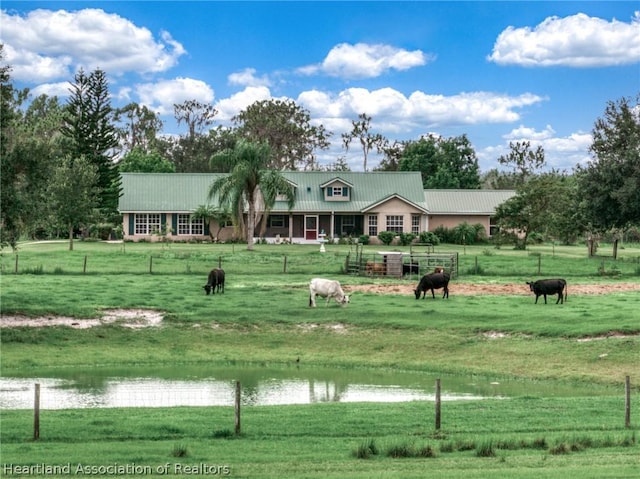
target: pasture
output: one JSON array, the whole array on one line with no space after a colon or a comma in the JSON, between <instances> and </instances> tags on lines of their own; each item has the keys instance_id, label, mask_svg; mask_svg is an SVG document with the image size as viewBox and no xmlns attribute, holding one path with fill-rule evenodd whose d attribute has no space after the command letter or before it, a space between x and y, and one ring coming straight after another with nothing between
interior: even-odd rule
<instances>
[{"instance_id":1,"label":"pasture","mask_svg":"<svg viewBox=\"0 0 640 479\"><path fill-rule=\"evenodd\" d=\"M534 246L529 251L441 245L438 250L460 253L460 276L449 283L450 298L416 300L412 292L419 280L363 277L343 275L344 257L353 251L349 245L329 245L322 254L316 245L258 245L253 253L243 245L76 243L74 252L66 251L67 243L22 244L17 255L3 250L0 260L2 275L1 306L2 316L69 316L81 321L98 317L103 309L153 309L165 314L161 326L134 330L112 324L89 328L51 327L2 328L2 375L35 373L46 368L195 363L309 364L345 368L378 368L516 378L524 381L553 380L621 390L626 375L632 377L632 429L622 427L620 397L562 398L529 397L447 404L442 431L434 433L431 404L329 404L247 408L242 437L236 438L225 433L233 412L224 407L115 410L68 410L47 412L47 430L39 442L28 441L29 411L2 411L2 464L68 463L105 464L227 464L232 477L424 477L424 470L450 477L519 477L579 477L628 477L638 473L637 412L640 408L640 245L625 245L618 260L586 257L586 247ZM312 275L338 279L351 299L351 304L308 307L308 283ZM537 303L525 282L542 277L564 277L569 282L566 304ZM226 271L225 294L205 295L203 288L210 270L219 265Z\"/></svg>"}]
</instances>

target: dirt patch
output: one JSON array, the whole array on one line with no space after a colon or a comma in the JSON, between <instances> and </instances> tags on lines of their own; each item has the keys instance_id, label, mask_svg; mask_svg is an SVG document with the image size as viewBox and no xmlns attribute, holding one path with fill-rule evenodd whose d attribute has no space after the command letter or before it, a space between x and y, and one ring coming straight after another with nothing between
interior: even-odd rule
<instances>
[{"instance_id":1,"label":"dirt patch","mask_svg":"<svg viewBox=\"0 0 640 479\"><path fill-rule=\"evenodd\" d=\"M482 284L460 283L453 282L449 284L449 290L451 295L530 295L532 294L526 284L508 283L510 284ZM640 283L614 283L603 285L602 284L592 285L584 284L568 285L567 290L569 296L573 294L581 295L594 294L606 294L619 292L640 291ZM346 292L359 291L377 294L400 294L413 295L417 282L413 283L401 284L359 285L350 285L345 287Z\"/></svg>"},{"instance_id":2,"label":"dirt patch","mask_svg":"<svg viewBox=\"0 0 640 479\"><path fill-rule=\"evenodd\" d=\"M22 315L2 315L0 318L0 328L15 327L36 327L59 326L66 326L77 329L85 329L106 324L117 323L124 327L135 329L158 326L162 323L163 316L160 312L151 310L135 309L111 309L102 311L102 318L94 319L82 319L69 317L48 315L39 317L30 317Z\"/></svg>"}]
</instances>

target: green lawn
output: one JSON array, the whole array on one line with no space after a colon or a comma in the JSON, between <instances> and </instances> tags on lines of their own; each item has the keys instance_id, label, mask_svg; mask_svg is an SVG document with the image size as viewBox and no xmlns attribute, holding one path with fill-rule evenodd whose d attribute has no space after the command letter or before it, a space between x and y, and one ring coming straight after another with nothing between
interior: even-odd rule
<instances>
[{"instance_id":1,"label":"green lawn","mask_svg":"<svg viewBox=\"0 0 640 479\"><path fill-rule=\"evenodd\" d=\"M640 295L636 292L589 295L571 294L566 304L534 304L532 295L455 295L455 283L521 283L540 276L566 276L570 284L613 284L619 282L640 282L640 246L626 245L617 261L607 258L585 258L586 248L543 245L524 252L488 247L439 246L440 250L460 252L460 276L453 281L451 298L416 301L412 294L380 294L355 292L350 305L308 308L308 281L311 276L335 277L345 285L414 283L410 281L342 275L346 254L356 254L350 245L330 245L324 255L311 245L257 245L255 253L240 245L78 243L71 253L65 243L22 244L17 255L2 251L0 306L3 315L68 315L81 320L98 316L104 308L148 308L165 312L162 327L132 330L113 324L78 331L67 327L2 329L1 338L1 374L33 376L44 370L75 367L178 364L287 364L297 358L309 365L349 368L378 368L505 377L524 381L549 380L613 388L621 394L582 398L520 397L503 400L445 402L441 432L434 429L432 402L416 402L395 404L337 403L296 406L257 406L244 408L242 435L233 436L233 407L97 409L42 411L40 441L32 441L32 411L1 411L0 445L2 476L12 476L6 465L138 464L155 470L168 463L172 472L189 465L227 466L231 477L519 477L632 477L640 475L637 416L640 386ZM221 263L228 275L225 295L205 296L202 289L208 270ZM632 377L632 428L624 428L624 377Z\"/></svg>"}]
</instances>

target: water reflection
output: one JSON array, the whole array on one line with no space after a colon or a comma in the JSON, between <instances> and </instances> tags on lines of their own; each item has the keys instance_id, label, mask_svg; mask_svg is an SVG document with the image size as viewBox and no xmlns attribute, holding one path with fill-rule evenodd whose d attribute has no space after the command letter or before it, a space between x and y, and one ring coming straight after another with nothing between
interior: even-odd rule
<instances>
[{"instance_id":1,"label":"water reflection","mask_svg":"<svg viewBox=\"0 0 640 479\"><path fill-rule=\"evenodd\" d=\"M246 405L279 405L330 402L381 402L434 401L436 378L441 378L443 401L463 400L522 395L542 396L607 394L606 389L598 393L592 388L580 388L549 383L529 382L504 382L468 376L433 375L420 373L384 371L256 367L232 366L216 368L189 367L169 368L92 369L87 371L41 371L39 377L0 377L0 407L8 409L29 409L33 407L35 383L41 384L40 403L42 409L128 407L219 406L230 406L234 404L236 380L242 384L242 403Z\"/></svg>"}]
</instances>

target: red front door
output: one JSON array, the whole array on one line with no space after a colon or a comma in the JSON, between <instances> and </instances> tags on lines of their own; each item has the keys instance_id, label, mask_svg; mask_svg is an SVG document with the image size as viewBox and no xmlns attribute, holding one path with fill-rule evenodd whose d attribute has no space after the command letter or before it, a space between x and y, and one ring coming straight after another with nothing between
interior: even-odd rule
<instances>
[{"instance_id":1,"label":"red front door","mask_svg":"<svg viewBox=\"0 0 640 479\"><path fill-rule=\"evenodd\" d=\"M318 232L318 216L305 216L305 240L316 240Z\"/></svg>"}]
</instances>

